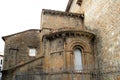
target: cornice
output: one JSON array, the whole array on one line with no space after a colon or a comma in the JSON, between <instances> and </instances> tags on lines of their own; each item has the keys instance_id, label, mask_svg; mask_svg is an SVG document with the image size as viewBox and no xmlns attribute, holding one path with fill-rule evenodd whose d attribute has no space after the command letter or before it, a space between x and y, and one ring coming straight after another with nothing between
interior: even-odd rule
<instances>
[{"instance_id":1,"label":"cornice","mask_svg":"<svg viewBox=\"0 0 120 80\"><path fill-rule=\"evenodd\" d=\"M62 16L75 17L83 19L84 18L84 14L81 14L68 12L57 11L53 10L43 9L42 12L42 14L47 15L45 14L57 15Z\"/></svg>"},{"instance_id":2,"label":"cornice","mask_svg":"<svg viewBox=\"0 0 120 80\"><path fill-rule=\"evenodd\" d=\"M84 30L71 29L67 30L59 30L61 31L57 30L48 34L45 34L43 37L49 40L54 40L52 39L60 38L73 37L79 37L77 36L81 37L79 36L83 37L86 37L90 39L91 39L96 36L95 35L95 34L89 31L85 30Z\"/></svg>"}]
</instances>

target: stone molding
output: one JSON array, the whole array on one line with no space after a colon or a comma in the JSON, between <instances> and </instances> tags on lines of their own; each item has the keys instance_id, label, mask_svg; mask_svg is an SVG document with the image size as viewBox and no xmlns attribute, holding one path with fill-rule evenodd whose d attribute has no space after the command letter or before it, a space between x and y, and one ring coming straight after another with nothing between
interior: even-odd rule
<instances>
[{"instance_id":1,"label":"stone molding","mask_svg":"<svg viewBox=\"0 0 120 80\"><path fill-rule=\"evenodd\" d=\"M47 15L45 14L57 15L62 16L66 16L70 17L79 18L83 19L84 18L84 14L73 13L67 12L57 11L53 10L43 9L42 12L42 14Z\"/></svg>"},{"instance_id":2,"label":"stone molding","mask_svg":"<svg viewBox=\"0 0 120 80\"><path fill-rule=\"evenodd\" d=\"M57 30L54 31L48 34L43 35L43 38L45 38L49 40L52 40L58 38L60 38L73 37L71 36L75 37L79 36L80 37L81 36L86 37L90 39L93 39L91 38L95 37L94 33L88 32L90 31L80 30L72 29L64 30L66 29L62 30L57 29Z\"/></svg>"},{"instance_id":3,"label":"stone molding","mask_svg":"<svg viewBox=\"0 0 120 80\"><path fill-rule=\"evenodd\" d=\"M73 50L73 48L77 47L75 46L80 46L82 49L84 54L85 53L91 53L92 51L90 47L85 41L81 40L77 41L79 40L75 40L71 42L70 43L72 44L68 44L67 47L68 50Z\"/></svg>"}]
</instances>

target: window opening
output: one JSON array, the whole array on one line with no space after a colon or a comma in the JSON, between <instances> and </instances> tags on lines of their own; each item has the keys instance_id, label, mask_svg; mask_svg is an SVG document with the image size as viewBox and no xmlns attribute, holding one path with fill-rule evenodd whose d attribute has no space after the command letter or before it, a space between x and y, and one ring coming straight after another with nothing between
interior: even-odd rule
<instances>
[{"instance_id":1,"label":"window opening","mask_svg":"<svg viewBox=\"0 0 120 80\"><path fill-rule=\"evenodd\" d=\"M83 69L82 64L82 53L81 49L77 48L74 50L74 66L75 70L80 71Z\"/></svg>"},{"instance_id":2,"label":"window opening","mask_svg":"<svg viewBox=\"0 0 120 80\"><path fill-rule=\"evenodd\" d=\"M29 56L36 56L36 49L34 48L30 48L29 51Z\"/></svg>"},{"instance_id":3,"label":"window opening","mask_svg":"<svg viewBox=\"0 0 120 80\"><path fill-rule=\"evenodd\" d=\"M2 58L1 60L1 66L2 64Z\"/></svg>"}]
</instances>

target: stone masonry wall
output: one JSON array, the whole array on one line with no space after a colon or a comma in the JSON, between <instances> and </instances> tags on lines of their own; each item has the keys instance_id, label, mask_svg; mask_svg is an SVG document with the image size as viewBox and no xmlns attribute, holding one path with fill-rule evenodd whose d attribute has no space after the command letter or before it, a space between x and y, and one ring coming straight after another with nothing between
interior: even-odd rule
<instances>
[{"instance_id":1,"label":"stone masonry wall","mask_svg":"<svg viewBox=\"0 0 120 80\"><path fill-rule=\"evenodd\" d=\"M98 44L96 46L98 51L96 52L97 58L99 61L100 66L101 70L106 70L108 71L112 69L109 67L115 67L113 68L119 69L117 68L120 63L120 0L83 0L81 7L80 5L81 9L78 9L77 13L82 13L80 12L81 10L83 11L85 16L84 23L87 29L88 29L96 33L97 37L96 39L96 43L94 44ZM74 9L72 9L71 12L74 12ZM76 8L75 6L74 8Z\"/></svg>"},{"instance_id":2,"label":"stone masonry wall","mask_svg":"<svg viewBox=\"0 0 120 80\"><path fill-rule=\"evenodd\" d=\"M69 12L78 13L82 12L81 11L81 7L75 3L77 3L77 0L73 0L73 1L70 8Z\"/></svg>"},{"instance_id":3,"label":"stone masonry wall","mask_svg":"<svg viewBox=\"0 0 120 80\"><path fill-rule=\"evenodd\" d=\"M83 28L82 19L80 19L80 16L82 15L67 13L58 11L54 11L50 10L52 11L47 10L43 10L41 20L41 27L44 28L56 29L68 27L77 27L75 28L80 27L78 28Z\"/></svg>"},{"instance_id":4,"label":"stone masonry wall","mask_svg":"<svg viewBox=\"0 0 120 80\"><path fill-rule=\"evenodd\" d=\"M5 44L5 54L4 63L4 67L2 68L7 69L8 69L8 68L16 66L16 65L21 64L29 60L35 59L34 58L38 55L40 55L40 36L39 38L40 33L39 30L31 30L29 31L28 31L20 33L10 36L6 37ZM36 56L33 57L34 56L29 56L29 48L35 48L37 52L36 55Z\"/></svg>"},{"instance_id":5,"label":"stone masonry wall","mask_svg":"<svg viewBox=\"0 0 120 80\"><path fill-rule=\"evenodd\" d=\"M90 3L83 4L85 15L85 22L86 28L87 28L96 32L98 39L98 43L97 47L98 49L98 53L96 54L99 54L102 62L102 66L107 69L109 65L110 66L118 66L117 62L119 62L120 64L119 60L120 62L120 53L119 55L120 51L120 26L119 28L120 24L120 0L93 0L89 1Z\"/></svg>"},{"instance_id":6,"label":"stone masonry wall","mask_svg":"<svg viewBox=\"0 0 120 80\"><path fill-rule=\"evenodd\" d=\"M83 69L86 70L92 70L94 67L94 54L93 49L94 45L92 45L93 41L92 38L93 40L93 36L92 34L90 38L90 34L84 33L84 34L81 32L72 31L74 32L69 32L65 31L67 32L56 33L54 34L50 33L53 35L49 35L49 39L47 35L47 37L43 39L44 43L45 55L44 53L45 57L45 65L46 71L53 72L59 72L68 70L69 71L73 69L74 65L74 58L73 54L74 55L73 51L75 51L72 49L79 46L83 52L82 54L83 64L86 68ZM60 36L58 38L58 35L62 35ZM86 36L85 34L86 34L88 35ZM64 36L64 37L62 36L63 34Z\"/></svg>"}]
</instances>

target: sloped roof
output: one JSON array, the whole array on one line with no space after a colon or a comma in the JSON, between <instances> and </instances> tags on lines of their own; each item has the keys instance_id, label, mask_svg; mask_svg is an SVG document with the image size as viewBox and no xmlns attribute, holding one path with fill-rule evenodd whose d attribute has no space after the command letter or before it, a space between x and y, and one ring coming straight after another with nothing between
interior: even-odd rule
<instances>
[{"instance_id":1,"label":"sloped roof","mask_svg":"<svg viewBox=\"0 0 120 80\"><path fill-rule=\"evenodd\" d=\"M16 35L28 32L29 31L42 31L39 29L31 29L17 33L5 36L2 37L2 38L4 41L8 38L13 36Z\"/></svg>"}]
</instances>

